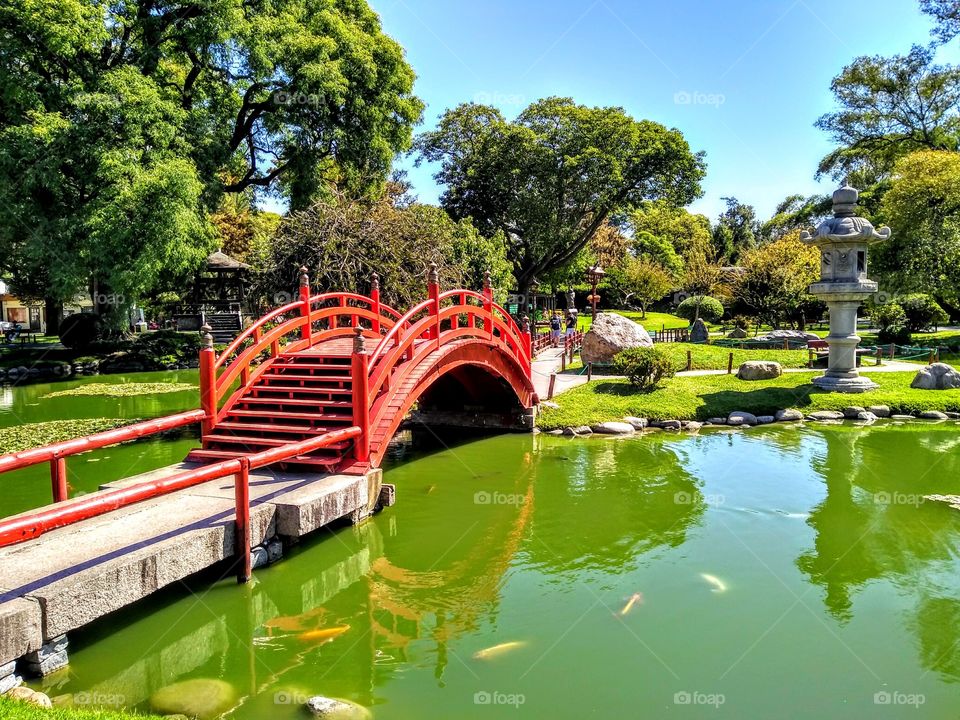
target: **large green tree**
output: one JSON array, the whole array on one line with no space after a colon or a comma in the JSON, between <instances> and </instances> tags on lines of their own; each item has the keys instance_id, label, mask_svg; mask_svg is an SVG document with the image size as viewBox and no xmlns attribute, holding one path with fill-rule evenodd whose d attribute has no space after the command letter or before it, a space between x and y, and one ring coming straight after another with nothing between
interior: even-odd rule
<instances>
[{"instance_id":1,"label":"large green tree","mask_svg":"<svg viewBox=\"0 0 960 720\"><path fill-rule=\"evenodd\" d=\"M872 252L875 267L881 271L888 289L936 294L955 307L958 303L960 283L960 153L943 151L919 151L904 157L896 164L890 188L883 198L880 217L893 229L892 240L877 246Z\"/></svg>"},{"instance_id":2,"label":"large green tree","mask_svg":"<svg viewBox=\"0 0 960 720\"><path fill-rule=\"evenodd\" d=\"M676 207L662 201L645 203L629 215L628 224L636 237L646 232L662 241L669 242L679 256L686 257L695 252L707 251L711 243L711 232L709 219L705 215L691 213L684 208Z\"/></svg>"},{"instance_id":3,"label":"large green tree","mask_svg":"<svg viewBox=\"0 0 960 720\"><path fill-rule=\"evenodd\" d=\"M906 56L857 58L834 79L831 87L840 108L819 118L815 125L828 133L838 146L821 161L817 175L829 175L839 179L847 177L862 188L887 175L898 158L918 149L957 149L960 138L960 68L934 64L934 49L914 46Z\"/></svg>"},{"instance_id":4,"label":"large green tree","mask_svg":"<svg viewBox=\"0 0 960 720\"><path fill-rule=\"evenodd\" d=\"M367 293L372 272L379 273L383 301L403 312L426 298L426 274L430 261L438 264L441 287L481 289L488 269L499 300L504 301L511 269L505 254L505 244L501 236L485 237L467 220L454 221L440 207L412 202L403 183L390 183L385 193L375 199L355 199L339 193L318 201L306 209L291 213L284 218L263 259L259 290L265 305L283 304L296 289L301 265L309 269L313 285L322 290L343 289Z\"/></svg>"},{"instance_id":5,"label":"large green tree","mask_svg":"<svg viewBox=\"0 0 960 720\"><path fill-rule=\"evenodd\" d=\"M718 261L735 264L743 253L753 248L756 244L756 235L759 229L755 211L753 207L740 202L735 197L724 197L727 207L719 216L713 231L713 253Z\"/></svg>"},{"instance_id":6,"label":"large green tree","mask_svg":"<svg viewBox=\"0 0 960 720\"><path fill-rule=\"evenodd\" d=\"M423 106L412 94L414 76L399 46L381 32L379 20L363 0L119 0L109 3L86 0L9 0L0 7L0 268L13 278L17 292L63 301L90 282L130 300L165 279L171 281L193 269L215 242L206 214L217 209L223 192L259 191L285 194L294 209L306 206L331 181L354 192L381 187L394 154L407 148Z\"/></svg>"},{"instance_id":7,"label":"large green tree","mask_svg":"<svg viewBox=\"0 0 960 720\"><path fill-rule=\"evenodd\" d=\"M446 187L441 204L456 219L471 217L485 236L501 231L507 239L507 249L519 291L526 292L533 279L571 264L608 220L629 212L648 200L664 200L674 205L686 205L699 195L704 166L702 154L692 152L680 132L648 120L635 120L618 107L596 108L579 105L569 98L548 98L529 105L514 122L506 119L496 108L467 103L443 114L436 129L418 138L419 159L441 164L435 179Z\"/></svg>"}]
</instances>

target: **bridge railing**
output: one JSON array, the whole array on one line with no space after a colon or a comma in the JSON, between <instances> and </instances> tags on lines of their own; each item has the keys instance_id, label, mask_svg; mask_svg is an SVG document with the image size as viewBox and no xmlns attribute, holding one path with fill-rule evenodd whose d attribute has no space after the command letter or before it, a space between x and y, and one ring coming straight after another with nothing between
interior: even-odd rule
<instances>
[{"instance_id":1,"label":"bridge railing","mask_svg":"<svg viewBox=\"0 0 960 720\"><path fill-rule=\"evenodd\" d=\"M295 352L305 350L319 342L352 335L359 326L367 337L380 338L382 333L391 329L400 317L399 312L380 301L379 279L375 273L372 278L370 297L345 291L311 295L306 268L301 268L300 299L277 308L255 322L236 338L218 357L214 351L208 329L204 336L205 345L200 358L200 384L201 408L208 414L202 425L202 435L207 435L233 402L254 384L270 365L266 361L274 359L282 352Z\"/></svg>"},{"instance_id":2,"label":"bridge railing","mask_svg":"<svg viewBox=\"0 0 960 720\"><path fill-rule=\"evenodd\" d=\"M227 460L180 472L163 478L91 494L64 504L48 506L37 511L0 521L0 548L37 538L46 532L97 516L140 502L221 478L233 476L235 488L235 551L240 561L237 574L238 581L244 582L250 578L252 571L250 540L250 510L249 475L250 471L288 460L361 435L361 429L355 425L293 443L269 449L234 459ZM38 455L57 446L51 446L18 454L22 456L32 453ZM15 465L18 461L7 455L0 458L5 465ZM194 415L188 422L198 422L200 410L180 415ZM58 444L62 446L81 442L81 439ZM160 419L171 422L179 415ZM85 441L96 442L95 435ZM187 424L187 418L183 416L181 424Z\"/></svg>"}]
</instances>

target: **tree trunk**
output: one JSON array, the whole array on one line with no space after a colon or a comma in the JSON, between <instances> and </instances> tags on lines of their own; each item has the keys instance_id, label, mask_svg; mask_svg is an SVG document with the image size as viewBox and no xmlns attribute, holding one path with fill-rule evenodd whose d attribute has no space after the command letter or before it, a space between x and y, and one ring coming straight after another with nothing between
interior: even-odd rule
<instances>
[{"instance_id":1,"label":"tree trunk","mask_svg":"<svg viewBox=\"0 0 960 720\"><path fill-rule=\"evenodd\" d=\"M60 323L62 316L63 307L60 301L51 297L45 297L45 303L46 335L51 336L58 336Z\"/></svg>"}]
</instances>

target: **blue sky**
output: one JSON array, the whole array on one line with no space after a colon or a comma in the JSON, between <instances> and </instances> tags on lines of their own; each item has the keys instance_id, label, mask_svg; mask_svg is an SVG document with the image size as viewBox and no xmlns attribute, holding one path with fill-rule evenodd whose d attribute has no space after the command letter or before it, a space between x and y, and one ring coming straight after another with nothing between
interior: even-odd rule
<instances>
[{"instance_id":1,"label":"blue sky","mask_svg":"<svg viewBox=\"0 0 960 720\"><path fill-rule=\"evenodd\" d=\"M733 196L756 207L762 220L769 216L778 202L791 193L832 192L834 182L813 180L818 161L832 147L828 137L812 125L819 116L833 107L830 82L855 56L905 54L913 43L927 44L931 22L920 13L915 0L371 0L386 32L403 45L418 76L415 90L427 105L422 130L433 125L443 110L468 100L496 105L510 118L535 99L552 95L568 96L585 105L620 105L636 118L648 118L681 130L694 150L706 150L708 167L703 197L690 208L714 219L723 205L720 197ZM441 190L432 180L433 167L414 168L411 159L402 159L398 165L407 171L421 202L437 203ZM960 62L957 42L938 56L943 62Z\"/></svg>"}]
</instances>

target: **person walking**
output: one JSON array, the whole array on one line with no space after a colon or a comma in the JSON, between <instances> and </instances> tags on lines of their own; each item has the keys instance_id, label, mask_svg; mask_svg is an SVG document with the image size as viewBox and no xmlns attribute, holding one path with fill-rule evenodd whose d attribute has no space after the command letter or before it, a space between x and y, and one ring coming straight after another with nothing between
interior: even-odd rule
<instances>
[{"instance_id":1,"label":"person walking","mask_svg":"<svg viewBox=\"0 0 960 720\"><path fill-rule=\"evenodd\" d=\"M568 313L566 320L566 335L571 336L575 333L577 320L575 314L571 312L572 313Z\"/></svg>"},{"instance_id":2,"label":"person walking","mask_svg":"<svg viewBox=\"0 0 960 720\"><path fill-rule=\"evenodd\" d=\"M561 328L562 326L560 314L555 312L550 319L550 326L552 343L554 347L558 347L561 333Z\"/></svg>"}]
</instances>

